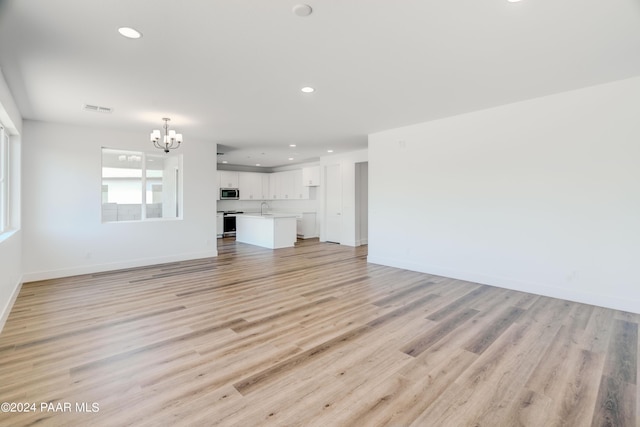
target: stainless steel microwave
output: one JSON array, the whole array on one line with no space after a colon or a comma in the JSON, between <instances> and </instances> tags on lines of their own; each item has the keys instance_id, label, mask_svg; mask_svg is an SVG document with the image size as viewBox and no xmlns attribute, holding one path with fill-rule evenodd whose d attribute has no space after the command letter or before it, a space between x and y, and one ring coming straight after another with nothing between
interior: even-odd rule
<instances>
[{"instance_id":1,"label":"stainless steel microwave","mask_svg":"<svg viewBox=\"0 0 640 427\"><path fill-rule=\"evenodd\" d=\"M220 200L238 200L239 198L239 189L229 188L221 188L220 191Z\"/></svg>"}]
</instances>

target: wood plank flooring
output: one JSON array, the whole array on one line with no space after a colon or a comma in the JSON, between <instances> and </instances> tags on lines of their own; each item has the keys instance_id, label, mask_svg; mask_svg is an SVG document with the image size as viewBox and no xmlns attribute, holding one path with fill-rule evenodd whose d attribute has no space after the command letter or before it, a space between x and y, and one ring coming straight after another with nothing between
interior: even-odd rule
<instances>
[{"instance_id":1,"label":"wood plank flooring","mask_svg":"<svg viewBox=\"0 0 640 427\"><path fill-rule=\"evenodd\" d=\"M0 414L0 426L52 425L57 426L204 426L638 426L638 315L366 263L366 247L351 248L305 240L293 248L271 251L226 239L219 241L220 257L24 284L0 338L0 402L35 403L35 411Z\"/></svg>"}]
</instances>

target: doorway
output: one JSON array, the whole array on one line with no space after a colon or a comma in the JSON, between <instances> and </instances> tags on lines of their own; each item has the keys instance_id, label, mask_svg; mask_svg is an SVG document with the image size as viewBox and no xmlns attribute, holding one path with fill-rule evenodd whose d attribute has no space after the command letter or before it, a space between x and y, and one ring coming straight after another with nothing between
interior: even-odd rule
<instances>
[{"instance_id":1,"label":"doorway","mask_svg":"<svg viewBox=\"0 0 640 427\"><path fill-rule=\"evenodd\" d=\"M368 162L355 163L355 216L356 246L364 245L368 244Z\"/></svg>"},{"instance_id":2,"label":"doorway","mask_svg":"<svg viewBox=\"0 0 640 427\"><path fill-rule=\"evenodd\" d=\"M340 243L341 238L342 216L342 185L339 164L325 166L325 234L325 240L329 242Z\"/></svg>"}]
</instances>

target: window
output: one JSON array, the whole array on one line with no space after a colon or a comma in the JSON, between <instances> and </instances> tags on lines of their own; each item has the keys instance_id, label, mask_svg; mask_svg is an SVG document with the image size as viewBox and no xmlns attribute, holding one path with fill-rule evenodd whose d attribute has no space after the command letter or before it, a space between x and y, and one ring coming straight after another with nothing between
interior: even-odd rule
<instances>
[{"instance_id":1,"label":"window","mask_svg":"<svg viewBox=\"0 0 640 427\"><path fill-rule=\"evenodd\" d=\"M0 126L0 233L6 232L9 227L9 153L9 138L7 132L1 124Z\"/></svg>"},{"instance_id":2,"label":"window","mask_svg":"<svg viewBox=\"0 0 640 427\"><path fill-rule=\"evenodd\" d=\"M182 155L161 155L102 148L102 221L105 222L181 218L181 173Z\"/></svg>"}]
</instances>

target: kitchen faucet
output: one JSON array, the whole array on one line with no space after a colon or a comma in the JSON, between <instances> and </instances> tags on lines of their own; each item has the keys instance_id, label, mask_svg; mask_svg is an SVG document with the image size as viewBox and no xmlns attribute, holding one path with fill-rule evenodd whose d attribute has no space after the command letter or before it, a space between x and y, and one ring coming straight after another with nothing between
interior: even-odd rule
<instances>
[{"instance_id":1,"label":"kitchen faucet","mask_svg":"<svg viewBox=\"0 0 640 427\"><path fill-rule=\"evenodd\" d=\"M263 201L260 206L261 212L261 216L264 215L263 210L263 206L266 206L268 210L269 208L269 207L268 203Z\"/></svg>"}]
</instances>

